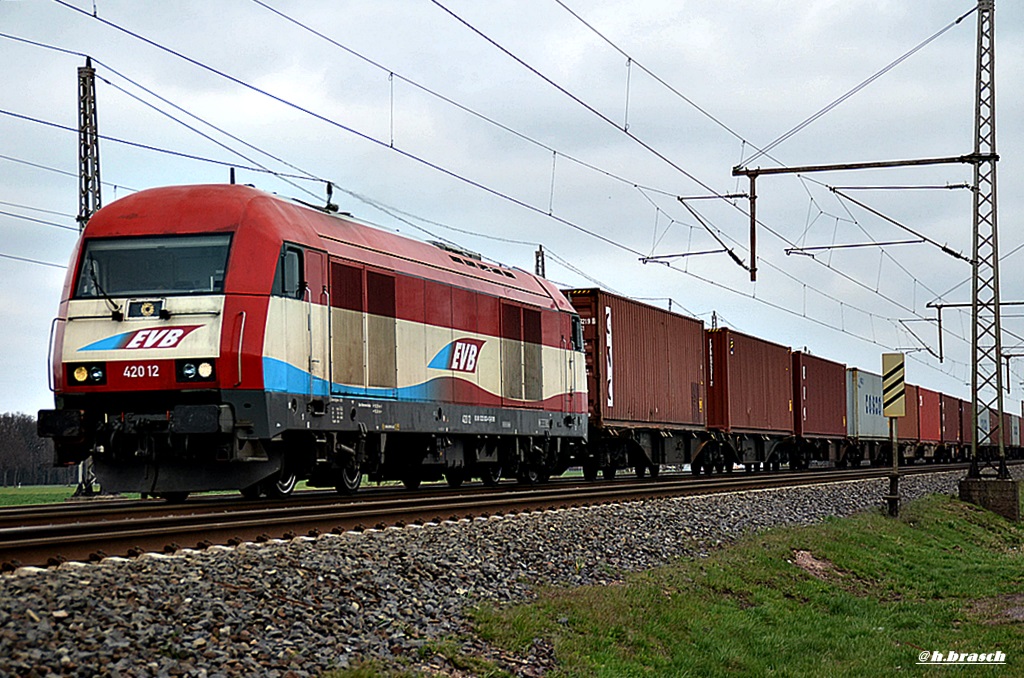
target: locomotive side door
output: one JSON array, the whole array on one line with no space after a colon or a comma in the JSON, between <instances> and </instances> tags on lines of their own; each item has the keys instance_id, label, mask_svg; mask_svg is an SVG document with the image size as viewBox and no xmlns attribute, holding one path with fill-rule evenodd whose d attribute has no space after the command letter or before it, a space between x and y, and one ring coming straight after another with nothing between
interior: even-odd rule
<instances>
[{"instance_id":1,"label":"locomotive side door","mask_svg":"<svg viewBox=\"0 0 1024 678\"><path fill-rule=\"evenodd\" d=\"M309 372L309 380L308 393L312 399L327 399L330 393L329 380L330 358L329 354L330 312L330 296L327 284L327 259L324 252L306 249L304 253L304 262L305 288L304 293L306 324L307 368Z\"/></svg>"}]
</instances>

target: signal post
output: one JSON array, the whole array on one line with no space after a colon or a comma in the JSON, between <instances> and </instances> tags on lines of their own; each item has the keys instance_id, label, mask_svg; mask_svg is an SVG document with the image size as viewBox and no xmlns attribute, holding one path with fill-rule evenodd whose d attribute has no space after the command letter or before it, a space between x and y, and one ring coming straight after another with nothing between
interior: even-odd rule
<instances>
[{"instance_id":1,"label":"signal post","mask_svg":"<svg viewBox=\"0 0 1024 678\"><path fill-rule=\"evenodd\" d=\"M887 353L882 355L882 376L883 415L888 417L892 465L890 476L889 494L885 496L888 506L888 512L891 517L899 517L899 456L897 444L897 419L906 415L905 360L903 353Z\"/></svg>"}]
</instances>

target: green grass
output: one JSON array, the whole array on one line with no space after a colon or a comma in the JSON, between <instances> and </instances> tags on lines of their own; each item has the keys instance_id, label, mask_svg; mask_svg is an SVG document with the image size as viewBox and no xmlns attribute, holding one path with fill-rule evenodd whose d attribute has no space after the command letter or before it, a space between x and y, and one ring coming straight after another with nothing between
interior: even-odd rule
<instances>
[{"instance_id":1,"label":"green grass","mask_svg":"<svg viewBox=\"0 0 1024 678\"><path fill-rule=\"evenodd\" d=\"M62 502L71 497L75 490L75 485L42 485L38 486L8 487L0 487L0 507L7 506L56 503Z\"/></svg>"},{"instance_id":2,"label":"green grass","mask_svg":"<svg viewBox=\"0 0 1024 678\"><path fill-rule=\"evenodd\" d=\"M654 571L630 576L619 586L543 590L537 602L527 605L476 610L475 619L483 637L509 650L524 652L536 637L553 643L563 676L884 675L900 670L929 675L958 668L916 666L920 651L1005 652L1007 666L967 667L971 675L1024 674L1024 625L1006 612L1024 606L1024 527L946 497L934 497L905 506L899 521L874 513L797 529L781 529L749 537L702 560L689 560Z\"/></svg>"}]
</instances>

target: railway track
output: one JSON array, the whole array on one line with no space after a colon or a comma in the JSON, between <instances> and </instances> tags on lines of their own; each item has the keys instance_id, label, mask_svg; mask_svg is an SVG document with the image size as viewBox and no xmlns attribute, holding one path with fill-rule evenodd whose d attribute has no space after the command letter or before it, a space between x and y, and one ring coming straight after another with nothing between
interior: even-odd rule
<instances>
[{"instance_id":1,"label":"railway track","mask_svg":"<svg viewBox=\"0 0 1024 678\"><path fill-rule=\"evenodd\" d=\"M703 478L679 476L643 481L589 483L566 481L528 487L510 484L494 488L474 487L425 493L379 489L344 498L328 492L307 492L289 502L243 502L230 497L215 497L175 506L148 501L110 501L16 508L0 511L0 567L7 572L21 565L52 566L67 561L95 561L108 556L135 556L148 552L172 553L182 548L204 548L215 544L236 545L240 543L393 526L661 497L708 494L869 479L887 477L888 468L867 468L856 470L815 470L799 473L751 474L739 473ZM906 475L966 469L966 464L910 466L900 470Z\"/></svg>"}]
</instances>

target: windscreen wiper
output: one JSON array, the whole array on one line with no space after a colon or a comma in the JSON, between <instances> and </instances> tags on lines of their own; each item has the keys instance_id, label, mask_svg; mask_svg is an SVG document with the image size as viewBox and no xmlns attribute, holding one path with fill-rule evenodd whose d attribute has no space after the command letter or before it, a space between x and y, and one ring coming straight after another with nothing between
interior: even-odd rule
<instances>
[{"instance_id":1,"label":"windscreen wiper","mask_svg":"<svg viewBox=\"0 0 1024 678\"><path fill-rule=\"evenodd\" d=\"M120 305L115 303L111 297L109 296L100 283L96 271L96 261L93 257L89 257L88 262L88 269L91 281L99 292L110 308L112 319L116 321L123 321L124 315Z\"/></svg>"}]
</instances>

